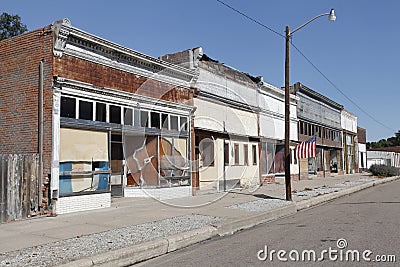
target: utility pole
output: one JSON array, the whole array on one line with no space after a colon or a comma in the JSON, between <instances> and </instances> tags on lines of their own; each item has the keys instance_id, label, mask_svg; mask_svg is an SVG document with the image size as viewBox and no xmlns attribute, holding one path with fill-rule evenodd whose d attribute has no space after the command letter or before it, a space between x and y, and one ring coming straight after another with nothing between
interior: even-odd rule
<instances>
[{"instance_id":1,"label":"utility pole","mask_svg":"<svg viewBox=\"0 0 400 267\"><path fill-rule=\"evenodd\" d=\"M285 61L285 144L284 148L285 158L285 178L286 196L286 200L292 201L291 187L290 162L290 148L289 144L290 140L290 87L289 89L290 83L290 79L289 75L290 65L289 59L290 53L289 48L290 50L290 31L289 26L286 26L286 38Z\"/></svg>"}]
</instances>

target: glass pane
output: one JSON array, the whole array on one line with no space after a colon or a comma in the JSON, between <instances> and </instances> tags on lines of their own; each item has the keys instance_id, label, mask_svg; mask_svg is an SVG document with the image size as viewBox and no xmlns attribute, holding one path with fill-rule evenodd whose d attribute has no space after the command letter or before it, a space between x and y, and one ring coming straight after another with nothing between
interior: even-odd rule
<instances>
[{"instance_id":1,"label":"glass pane","mask_svg":"<svg viewBox=\"0 0 400 267\"><path fill-rule=\"evenodd\" d=\"M183 131L187 131L188 127L187 122L187 117L180 117L180 130Z\"/></svg>"},{"instance_id":2,"label":"glass pane","mask_svg":"<svg viewBox=\"0 0 400 267\"><path fill-rule=\"evenodd\" d=\"M239 144L234 144L234 153L235 165L239 165L239 161L240 157L239 152Z\"/></svg>"},{"instance_id":3,"label":"glass pane","mask_svg":"<svg viewBox=\"0 0 400 267\"><path fill-rule=\"evenodd\" d=\"M74 98L65 97L61 97L61 117L74 118L76 118L76 99Z\"/></svg>"},{"instance_id":4,"label":"glass pane","mask_svg":"<svg viewBox=\"0 0 400 267\"><path fill-rule=\"evenodd\" d=\"M150 114L151 118L151 127L153 128L160 129L160 113L155 112L151 112Z\"/></svg>"},{"instance_id":5,"label":"glass pane","mask_svg":"<svg viewBox=\"0 0 400 267\"><path fill-rule=\"evenodd\" d=\"M139 126L141 125L140 120L140 110L136 109L134 109L134 126L140 127Z\"/></svg>"},{"instance_id":6,"label":"glass pane","mask_svg":"<svg viewBox=\"0 0 400 267\"><path fill-rule=\"evenodd\" d=\"M230 144L226 143L224 145L224 157L225 165L229 165L230 160L229 145Z\"/></svg>"},{"instance_id":7,"label":"glass pane","mask_svg":"<svg viewBox=\"0 0 400 267\"><path fill-rule=\"evenodd\" d=\"M106 122L106 104L102 103L96 103L96 121Z\"/></svg>"},{"instance_id":8,"label":"glass pane","mask_svg":"<svg viewBox=\"0 0 400 267\"><path fill-rule=\"evenodd\" d=\"M129 108L124 108L124 125L133 125L133 110Z\"/></svg>"},{"instance_id":9,"label":"glass pane","mask_svg":"<svg viewBox=\"0 0 400 267\"><path fill-rule=\"evenodd\" d=\"M161 114L162 124L162 128L168 130L169 128L168 114L163 113Z\"/></svg>"},{"instance_id":10,"label":"glass pane","mask_svg":"<svg viewBox=\"0 0 400 267\"><path fill-rule=\"evenodd\" d=\"M140 122L141 127L147 127L149 126L148 119L148 111L142 111L144 110L140 111L140 120L141 124Z\"/></svg>"},{"instance_id":11,"label":"glass pane","mask_svg":"<svg viewBox=\"0 0 400 267\"><path fill-rule=\"evenodd\" d=\"M253 161L253 165L257 165L257 156L258 158L257 150L257 146L255 145L252 146Z\"/></svg>"},{"instance_id":12,"label":"glass pane","mask_svg":"<svg viewBox=\"0 0 400 267\"><path fill-rule=\"evenodd\" d=\"M248 154L248 145L246 144L244 144L244 152L243 150L244 158L244 165L249 165Z\"/></svg>"},{"instance_id":13,"label":"glass pane","mask_svg":"<svg viewBox=\"0 0 400 267\"><path fill-rule=\"evenodd\" d=\"M93 102L84 101L80 100L79 103L79 119L89 120L93 120Z\"/></svg>"},{"instance_id":14,"label":"glass pane","mask_svg":"<svg viewBox=\"0 0 400 267\"><path fill-rule=\"evenodd\" d=\"M205 139L204 139L200 142L199 147L202 162L202 166L205 167L210 166L214 166L214 143L212 139L207 138Z\"/></svg>"},{"instance_id":15,"label":"glass pane","mask_svg":"<svg viewBox=\"0 0 400 267\"><path fill-rule=\"evenodd\" d=\"M267 144L266 142L262 142L261 145L261 155L260 159L261 173L264 174L268 174L267 169L268 171L267 164Z\"/></svg>"},{"instance_id":16,"label":"glass pane","mask_svg":"<svg viewBox=\"0 0 400 267\"><path fill-rule=\"evenodd\" d=\"M121 107L119 106L110 105L110 117L109 122L112 123L121 124Z\"/></svg>"},{"instance_id":17,"label":"glass pane","mask_svg":"<svg viewBox=\"0 0 400 267\"><path fill-rule=\"evenodd\" d=\"M178 118L179 117L172 115L170 117L171 126L171 130L178 130Z\"/></svg>"}]
</instances>

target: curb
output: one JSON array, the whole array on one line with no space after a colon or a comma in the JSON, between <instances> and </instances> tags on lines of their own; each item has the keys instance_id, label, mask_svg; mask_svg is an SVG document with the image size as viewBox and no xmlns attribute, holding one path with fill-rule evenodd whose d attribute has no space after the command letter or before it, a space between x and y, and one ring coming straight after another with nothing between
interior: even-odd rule
<instances>
[{"instance_id":1,"label":"curb","mask_svg":"<svg viewBox=\"0 0 400 267\"><path fill-rule=\"evenodd\" d=\"M295 214L300 210L308 208L364 189L377 185L397 180L400 176L395 177L391 177L369 182L336 192L315 197L265 212L252 216L229 221L212 224L212 225L188 231L167 237L154 240L107 252L76 260L59 266L64 267L112 266L127 266L159 256L211 238L215 236L222 236L231 235L241 230L250 228L254 226L286 216Z\"/></svg>"}]
</instances>

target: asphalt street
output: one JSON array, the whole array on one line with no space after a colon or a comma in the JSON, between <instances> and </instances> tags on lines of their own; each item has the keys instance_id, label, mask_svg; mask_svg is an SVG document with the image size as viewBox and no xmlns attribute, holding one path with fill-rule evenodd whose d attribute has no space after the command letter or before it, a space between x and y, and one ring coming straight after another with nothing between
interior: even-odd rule
<instances>
[{"instance_id":1,"label":"asphalt street","mask_svg":"<svg viewBox=\"0 0 400 267\"><path fill-rule=\"evenodd\" d=\"M332 201L281 219L260 225L251 229L239 232L231 236L214 238L139 264L137 266L306 266L377 266L399 266L400 258L400 236L399 232L400 214L400 180L376 186Z\"/></svg>"}]
</instances>

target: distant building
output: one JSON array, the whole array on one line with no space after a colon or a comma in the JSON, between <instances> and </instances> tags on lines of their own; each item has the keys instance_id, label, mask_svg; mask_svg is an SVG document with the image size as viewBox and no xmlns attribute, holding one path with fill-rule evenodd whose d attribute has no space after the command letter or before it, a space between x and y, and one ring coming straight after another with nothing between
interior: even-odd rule
<instances>
[{"instance_id":1,"label":"distant building","mask_svg":"<svg viewBox=\"0 0 400 267\"><path fill-rule=\"evenodd\" d=\"M366 129L359 127L357 127L358 150L358 166L359 172L366 171L367 171L367 158L366 139Z\"/></svg>"},{"instance_id":2,"label":"distant building","mask_svg":"<svg viewBox=\"0 0 400 267\"><path fill-rule=\"evenodd\" d=\"M341 113L341 123L343 131L343 157L344 161L343 162L343 167L346 174L354 173L359 171L356 165L358 165L358 158L357 123L357 117L353 114L347 110L343 109Z\"/></svg>"},{"instance_id":3,"label":"distant building","mask_svg":"<svg viewBox=\"0 0 400 267\"><path fill-rule=\"evenodd\" d=\"M380 148L369 149L367 153L367 167L369 168L373 165L375 164L380 165L384 165L396 167L400 167L400 146L396 146L392 147L388 147Z\"/></svg>"}]
</instances>

